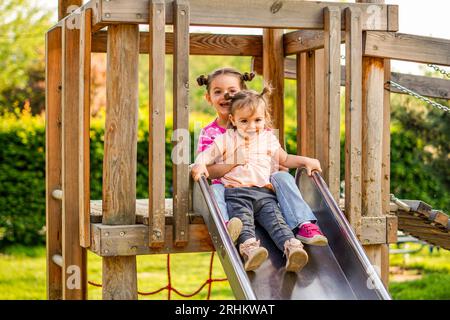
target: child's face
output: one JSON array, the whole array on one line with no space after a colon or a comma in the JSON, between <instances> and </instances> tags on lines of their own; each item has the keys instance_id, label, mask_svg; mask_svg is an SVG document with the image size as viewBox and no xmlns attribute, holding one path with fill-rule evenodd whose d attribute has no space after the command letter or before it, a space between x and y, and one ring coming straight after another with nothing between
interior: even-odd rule
<instances>
[{"instance_id":1,"label":"child's face","mask_svg":"<svg viewBox=\"0 0 450 320\"><path fill-rule=\"evenodd\" d=\"M210 104L215 108L219 116L223 119L228 119L230 112L230 103L225 100L224 96L227 92L228 94L233 95L241 90L240 85L240 81L237 77L225 74L218 76L211 82L210 91L206 93L205 97Z\"/></svg>"},{"instance_id":2,"label":"child's face","mask_svg":"<svg viewBox=\"0 0 450 320\"><path fill-rule=\"evenodd\" d=\"M230 115L230 120L237 129L240 134L245 137L250 137L263 131L265 127L265 112L263 106L259 106L253 113L249 108L243 108L235 111L234 115Z\"/></svg>"}]
</instances>

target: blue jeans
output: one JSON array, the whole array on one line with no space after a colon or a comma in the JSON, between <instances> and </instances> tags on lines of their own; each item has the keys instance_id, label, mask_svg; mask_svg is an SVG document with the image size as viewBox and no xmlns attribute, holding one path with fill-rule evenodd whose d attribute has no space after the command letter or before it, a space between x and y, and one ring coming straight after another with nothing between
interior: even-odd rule
<instances>
[{"instance_id":1,"label":"blue jeans","mask_svg":"<svg viewBox=\"0 0 450 320\"><path fill-rule=\"evenodd\" d=\"M318 221L312 211L303 199L297 186L294 177L287 172L283 171L279 171L271 175L271 182L276 192L276 196L283 216L288 226L289 226L292 231L302 223L308 221L314 222ZM214 184L211 186L220 210L225 221L229 221L229 216L225 199L225 187L221 184Z\"/></svg>"}]
</instances>

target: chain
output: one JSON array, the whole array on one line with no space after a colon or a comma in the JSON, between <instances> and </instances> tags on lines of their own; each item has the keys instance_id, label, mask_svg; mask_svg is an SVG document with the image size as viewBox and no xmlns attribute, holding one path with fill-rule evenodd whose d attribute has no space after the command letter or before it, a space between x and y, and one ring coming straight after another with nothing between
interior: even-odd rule
<instances>
[{"instance_id":1,"label":"chain","mask_svg":"<svg viewBox=\"0 0 450 320\"><path fill-rule=\"evenodd\" d=\"M421 100L430 105L446 112L450 112L450 108L447 107L429 99L405 87L391 80L392 81L388 81L388 83L405 93L406 93L420 100Z\"/></svg>"},{"instance_id":2,"label":"chain","mask_svg":"<svg viewBox=\"0 0 450 320\"><path fill-rule=\"evenodd\" d=\"M427 66L432 68L436 71L441 73L443 75L449 78L450 78L450 72L448 72L445 70L436 65L432 64L427 64Z\"/></svg>"}]
</instances>

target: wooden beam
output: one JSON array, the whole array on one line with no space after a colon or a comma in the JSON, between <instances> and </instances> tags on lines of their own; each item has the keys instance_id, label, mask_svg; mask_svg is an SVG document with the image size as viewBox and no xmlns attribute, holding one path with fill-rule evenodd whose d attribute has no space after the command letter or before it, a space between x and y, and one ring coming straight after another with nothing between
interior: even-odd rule
<instances>
[{"instance_id":1,"label":"wooden beam","mask_svg":"<svg viewBox=\"0 0 450 320\"><path fill-rule=\"evenodd\" d=\"M395 72L390 72L390 80L400 84L405 87L421 95L432 98L446 99L450 101L450 80L430 77L399 73ZM286 79L290 79L297 80L296 59L288 57L285 60L285 70L284 75ZM252 70L258 74L262 74L262 57L255 57L252 62ZM386 76L385 81L385 88L388 87L387 92L404 94L405 93L393 86L387 86L386 82L388 78ZM345 86L345 81L346 75L345 70L345 66L341 66L341 86Z\"/></svg>"},{"instance_id":2,"label":"wooden beam","mask_svg":"<svg viewBox=\"0 0 450 320\"><path fill-rule=\"evenodd\" d=\"M103 174L103 223L108 225L131 225L135 223L136 176L137 156L138 82L138 59L139 31L137 25L122 25L108 26L107 80L106 85L107 106L106 111ZM108 300L137 299L136 259L134 255L127 257L103 257L103 299Z\"/></svg>"},{"instance_id":3,"label":"wooden beam","mask_svg":"<svg viewBox=\"0 0 450 320\"><path fill-rule=\"evenodd\" d=\"M262 36L256 35L234 35L218 34L196 33L190 33L190 55L212 55L235 56L262 56ZM107 34L104 30L93 34L93 43L92 52L97 52L101 53L106 52L107 40ZM142 54L149 54L149 42L150 36L148 32L140 32L140 39L139 52ZM171 32L166 32L165 37L165 54L173 54L174 34Z\"/></svg>"},{"instance_id":4,"label":"wooden beam","mask_svg":"<svg viewBox=\"0 0 450 320\"><path fill-rule=\"evenodd\" d=\"M61 189L62 181L61 171L62 167L61 118L62 120L61 107L62 59L62 39L61 28L54 28L46 34L46 111L45 115L46 133L46 202L46 243L47 275L46 279L47 283L47 299L52 300L58 300L62 299L62 269L52 261L53 255L62 253L62 245L61 241L62 231L62 205L61 201L53 197L53 191Z\"/></svg>"},{"instance_id":5,"label":"wooden beam","mask_svg":"<svg viewBox=\"0 0 450 320\"><path fill-rule=\"evenodd\" d=\"M62 73L62 156L62 188L63 192L62 207L62 240L63 272L63 299L67 300L82 299L87 299L87 285L86 250L80 246L79 233L79 213L80 209L79 178L79 130L78 126L79 116L79 78L80 60L79 56L80 30L63 25L62 32Z\"/></svg>"},{"instance_id":6,"label":"wooden beam","mask_svg":"<svg viewBox=\"0 0 450 320\"><path fill-rule=\"evenodd\" d=\"M90 92L91 70L91 28L92 10L88 9L81 12L80 47L80 60L79 91L81 96L79 100L79 117L78 121L79 129L79 170L79 201L80 205L79 209L80 241L80 245L86 248L90 246L90 223L89 219L90 211Z\"/></svg>"},{"instance_id":7,"label":"wooden beam","mask_svg":"<svg viewBox=\"0 0 450 320\"><path fill-rule=\"evenodd\" d=\"M320 49L324 47L324 31L320 30L297 30L299 31L288 32L283 35L284 48L284 52L285 56L313 50ZM341 31L341 43L344 43L345 37L345 31Z\"/></svg>"},{"instance_id":8,"label":"wooden beam","mask_svg":"<svg viewBox=\"0 0 450 320\"><path fill-rule=\"evenodd\" d=\"M361 11L357 8L345 8L346 29L346 62L345 95L345 214L355 232L358 237L361 235L361 176L362 132L362 112L361 108L362 100L362 42L361 19Z\"/></svg>"},{"instance_id":9,"label":"wooden beam","mask_svg":"<svg viewBox=\"0 0 450 320\"><path fill-rule=\"evenodd\" d=\"M189 86L189 19L190 13L189 3L185 0L174 0L174 42L173 93L174 91L173 108L174 140L176 141L174 147L175 153L171 154L177 158L173 160L173 189L174 195L173 199L174 227L174 246L186 246L189 238L188 216L189 206L189 165L190 161L189 128L189 98L188 94Z\"/></svg>"},{"instance_id":10,"label":"wooden beam","mask_svg":"<svg viewBox=\"0 0 450 320\"><path fill-rule=\"evenodd\" d=\"M336 6L341 9L351 6L357 6L361 8L363 25L363 30L382 30L397 31L399 26L394 24L398 21L395 15L396 10L392 10L389 5L371 4L359 4L328 2L307 2L292 0L279 1L267 0L247 0L244 6L241 0L190 0L191 25L227 26L232 27L292 28L313 29L323 29L323 9L328 6ZM139 0L135 1L119 0L112 1L102 0L98 20L102 23L138 23L149 24L148 0ZM173 24L172 1L166 1L166 23Z\"/></svg>"},{"instance_id":11,"label":"wooden beam","mask_svg":"<svg viewBox=\"0 0 450 320\"><path fill-rule=\"evenodd\" d=\"M164 218L165 178L165 74L165 44L164 33L160 32L165 28L165 8L164 1L159 1L155 0L150 2L150 11L153 18L150 25L149 58L149 91L150 100L149 104L150 108L149 117L149 148L149 217L150 247L161 247L164 243L165 222Z\"/></svg>"},{"instance_id":12,"label":"wooden beam","mask_svg":"<svg viewBox=\"0 0 450 320\"><path fill-rule=\"evenodd\" d=\"M263 79L274 88L273 92L270 98L271 114L274 129L278 129L278 136L281 146L284 146L284 61L283 38L283 30L279 29L263 29Z\"/></svg>"},{"instance_id":13,"label":"wooden beam","mask_svg":"<svg viewBox=\"0 0 450 320\"><path fill-rule=\"evenodd\" d=\"M340 53L341 35L338 30L341 23L341 14L339 8L331 6L324 9L324 35L325 43L324 47L325 77L325 88L324 93L325 107L327 111L327 117L328 129L326 132L327 136L324 142L324 146L328 148L325 161L321 166L327 168L327 182L331 193L337 202L340 197Z\"/></svg>"},{"instance_id":14,"label":"wooden beam","mask_svg":"<svg viewBox=\"0 0 450 320\"><path fill-rule=\"evenodd\" d=\"M81 0L58 0L58 21L62 20L64 18L68 15L76 8L81 6L83 1Z\"/></svg>"},{"instance_id":15,"label":"wooden beam","mask_svg":"<svg viewBox=\"0 0 450 320\"><path fill-rule=\"evenodd\" d=\"M154 254L175 253L204 252L210 252L215 250L205 224L192 224L188 225L189 231L191 238L187 244L183 247L175 245L174 236L174 230L172 225L166 225L164 246L157 248L152 248L148 246L149 236L149 227L145 225L127 225L109 226L101 224L91 224L91 232L92 242L91 251L100 256L106 257L119 256L142 255Z\"/></svg>"},{"instance_id":16,"label":"wooden beam","mask_svg":"<svg viewBox=\"0 0 450 320\"><path fill-rule=\"evenodd\" d=\"M450 66L450 40L444 39L421 36L399 33L371 31L365 33L365 40L364 55L375 57L426 63Z\"/></svg>"}]
</instances>

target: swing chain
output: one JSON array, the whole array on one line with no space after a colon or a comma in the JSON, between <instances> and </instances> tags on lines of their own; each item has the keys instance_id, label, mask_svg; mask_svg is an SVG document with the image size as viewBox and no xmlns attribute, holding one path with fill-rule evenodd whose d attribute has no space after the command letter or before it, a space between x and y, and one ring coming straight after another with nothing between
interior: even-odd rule
<instances>
[{"instance_id":1,"label":"swing chain","mask_svg":"<svg viewBox=\"0 0 450 320\"><path fill-rule=\"evenodd\" d=\"M428 104L441 110L445 112L450 112L450 108L447 107L429 99L405 87L391 80L387 82L387 83L395 87L403 92L408 94Z\"/></svg>"},{"instance_id":2,"label":"swing chain","mask_svg":"<svg viewBox=\"0 0 450 320\"><path fill-rule=\"evenodd\" d=\"M427 66L432 68L436 71L441 73L443 75L449 78L450 78L450 72L447 71L443 69L436 65L432 64L427 64Z\"/></svg>"}]
</instances>

